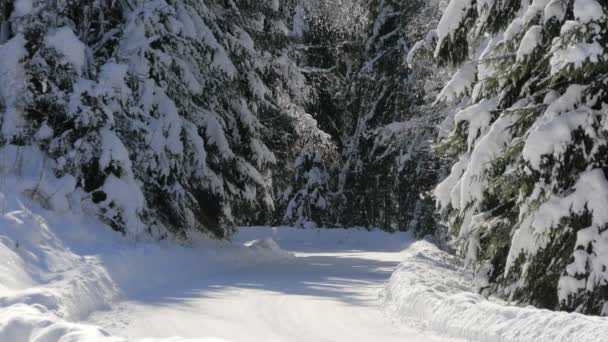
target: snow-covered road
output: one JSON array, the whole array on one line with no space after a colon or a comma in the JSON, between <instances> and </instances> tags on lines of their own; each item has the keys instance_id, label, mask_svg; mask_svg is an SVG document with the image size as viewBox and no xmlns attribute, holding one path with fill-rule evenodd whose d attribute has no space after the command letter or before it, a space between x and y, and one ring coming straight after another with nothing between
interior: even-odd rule
<instances>
[{"instance_id":1,"label":"snow-covered road","mask_svg":"<svg viewBox=\"0 0 608 342\"><path fill-rule=\"evenodd\" d=\"M0 342L162 342L371 341L457 341L447 336L482 342L607 342L608 319L518 306L475 294L470 274L462 269L460 261L426 241L416 241L406 233L391 234L360 229L243 228L232 242L211 240L192 232L186 246L175 241L125 237L97 220L77 210L52 212L23 194L41 186L38 172L25 177L5 178L0 189ZM37 170L41 167L30 165L23 170Z\"/></svg>"},{"instance_id":2,"label":"snow-covered road","mask_svg":"<svg viewBox=\"0 0 608 342\"><path fill-rule=\"evenodd\" d=\"M485 298L473 292L470 276L461 269L457 260L424 241L414 242L410 235L351 229L244 228L231 243L193 237L190 247L170 241L138 241L121 236L99 222L78 214L56 215L35 205L28 206L21 196L1 197L6 209L0 221L0 341L21 342L61 341L82 342L158 342L373 341L458 341L447 336L482 342L605 342L608 319L523 307Z\"/></svg>"},{"instance_id":3,"label":"snow-covered road","mask_svg":"<svg viewBox=\"0 0 608 342\"><path fill-rule=\"evenodd\" d=\"M240 243L272 235L282 248L293 252L295 257L250 265L244 264L198 277L193 274L185 284L181 278L179 286L167 286L155 289L145 294L137 293L106 311L97 312L90 316L89 323L102 326L114 334L132 339L153 338L163 339L172 337L214 341L304 341L308 342L333 341L448 341L432 334L392 324L382 311L378 295L402 257L400 252L410 239L405 234L381 236L385 233L368 233L352 235L344 230L318 237L295 233L274 235L270 229L246 228L235 239ZM200 268L206 267L201 259Z\"/></svg>"}]
</instances>

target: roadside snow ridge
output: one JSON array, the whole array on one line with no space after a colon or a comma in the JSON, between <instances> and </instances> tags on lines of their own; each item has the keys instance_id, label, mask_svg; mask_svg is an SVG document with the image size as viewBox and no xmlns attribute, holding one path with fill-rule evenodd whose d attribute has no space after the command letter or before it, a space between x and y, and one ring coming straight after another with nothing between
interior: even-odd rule
<instances>
[{"instance_id":1,"label":"roadside snow ridge","mask_svg":"<svg viewBox=\"0 0 608 342\"><path fill-rule=\"evenodd\" d=\"M476 341L507 342L599 342L608 340L608 319L561 312L556 312L528 307L511 306L506 303L487 299L472 291L472 276L465 273L454 258L426 241L420 241L412 245L405 253L406 257L393 274L382 295L387 312L393 319L450 336Z\"/></svg>"}]
</instances>

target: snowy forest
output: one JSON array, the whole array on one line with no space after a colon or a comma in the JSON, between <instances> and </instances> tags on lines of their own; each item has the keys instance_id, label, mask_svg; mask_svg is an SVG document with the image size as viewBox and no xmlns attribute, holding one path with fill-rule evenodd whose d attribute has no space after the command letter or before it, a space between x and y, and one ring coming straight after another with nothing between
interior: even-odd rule
<instances>
[{"instance_id":1,"label":"snowy forest","mask_svg":"<svg viewBox=\"0 0 608 342\"><path fill-rule=\"evenodd\" d=\"M371 341L608 341L608 2L604 0L0 0L0 264L0 341ZM261 318L273 311L272 328L227 310L243 306ZM341 301L353 307L322 306L316 297ZM274 306L273 292L292 299L288 304ZM233 298L234 303L214 303L214 296ZM294 306L298 319L280 310ZM266 306L244 300L255 297Z\"/></svg>"}]
</instances>

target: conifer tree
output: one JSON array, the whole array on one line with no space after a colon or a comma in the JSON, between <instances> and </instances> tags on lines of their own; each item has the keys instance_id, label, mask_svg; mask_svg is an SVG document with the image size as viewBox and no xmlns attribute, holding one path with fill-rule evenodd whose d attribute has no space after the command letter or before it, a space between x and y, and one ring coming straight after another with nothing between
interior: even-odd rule
<instances>
[{"instance_id":1,"label":"conifer tree","mask_svg":"<svg viewBox=\"0 0 608 342\"><path fill-rule=\"evenodd\" d=\"M321 152L319 147L308 143L294 162L295 175L288 190L284 195L288 202L285 213L284 222L291 225L308 228L315 227L326 227L332 217L331 212L331 195L329 185L330 177Z\"/></svg>"},{"instance_id":2,"label":"conifer tree","mask_svg":"<svg viewBox=\"0 0 608 342\"><path fill-rule=\"evenodd\" d=\"M191 0L59 1L32 0L9 4L3 0L1 50L0 69L8 81L1 91L2 145L34 146L47 155L57 177L69 175L76 185L74 204L99 217L117 230L139 236L143 235L187 237L190 232L201 231L221 238L229 236L237 224L266 221L273 209L276 190L272 172L281 169L276 155L285 155L287 161L294 154L290 142L295 139L298 117L309 90L287 43L286 20L290 20L290 8L284 8L275 1L216 1L204 2ZM233 216L235 211L244 212L238 219Z\"/></svg>"},{"instance_id":3,"label":"conifer tree","mask_svg":"<svg viewBox=\"0 0 608 342\"><path fill-rule=\"evenodd\" d=\"M463 108L456 114L454 128L438 149L456 160L450 176L434 190L440 206L449 217L451 231L471 267L475 268L478 288L482 292L546 308L608 316L607 229L608 220L604 208L608 200L606 107L608 5L605 1L589 0L512 1L506 0L479 1L451 0L437 28L436 56L444 63L461 66L439 96L441 101L459 103Z\"/></svg>"}]
</instances>

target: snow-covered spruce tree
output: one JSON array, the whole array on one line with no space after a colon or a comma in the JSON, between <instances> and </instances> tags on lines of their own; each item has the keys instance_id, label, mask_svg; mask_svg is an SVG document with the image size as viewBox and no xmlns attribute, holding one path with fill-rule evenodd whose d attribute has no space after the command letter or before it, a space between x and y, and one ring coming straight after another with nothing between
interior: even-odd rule
<instances>
[{"instance_id":1,"label":"snow-covered spruce tree","mask_svg":"<svg viewBox=\"0 0 608 342\"><path fill-rule=\"evenodd\" d=\"M228 37L232 60L238 72L238 77L234 85L238 92L247 114L239 108L232 108L243 122L234 128L246 139L256 138L254 142L248 143L242 139L235 140L241 154L253 158L249 166L241 171L259 173L255 178L260 180L251 187L245 185L246 192L232 201L232 207L239 210L238 224L265 224L273 221L277 194L283 187L290 175L289 164L296 157L298 143L304 134L301 130L302 122L307 122L307 116L303 107L309 99L311 90L297 64L298 52L294 49L290 40L292 33L289 28L296 3L288 2L269 1L240 1L229 6L229 14L219 27L220 32L224 32ZM224 94L231 100L235 95Z\"/></svg>"},{"instance_id":2,"label":"snow-covered spruce tree","mask_svg":"<svg viewBox=\"0 0 608 342\"><path fill-rule=\"evenodd\" d=\"M117 230L137 235L145 231L161 237L170 232L183 237L190 230L209 232L218 237L229 236L236 222L231 212L245 208L252 220L262 220L273 205L272 170L276 161L275 150L286 154L290 134L294 132L296 111L300 104L292 99L307 97L304 79L287 53L282 18L284 11L275 1L252 2L141 0L109 1L38 1L2 1L2 38L0 50L2 145L35 146L47 155L56 176L71 175L75 181L73 204L98 216Z\"/></svg>"},{"instance_id":3,"label":"snow-covered spruce tree","mask_svg":"<svg viewBox=\"0 0 608 342\"><path fill-rule=\"evenodd\" d=\"M311 227L324 227L328 225L327 219L332 217L330 205L330 176L324 161L330 158L322 156L322 151L323 147L312 144L307 144L296 159L294 163L295 174L292 181L289 189L284 194L286 202L288 201L283 221L288 224L300 227L310 228Z\"/></svg>"},{"instance_id":4,"label":"snow-covered spruce tree","mask_svg":"<svg viewBox=\"0 0 608 342\"><path fill-rule=\"evenodd\" d=\"M435 53L440 61L461 66L440 96L440 100L460 102L466 107L456 114L454 129L438 148L456 159L450 175L435 191L440 206L449 216L450 228L471 266L475 266L477 283L480 291L540 307L608 316L608 218L605 207L608 203L608 140L608 96L607 89L608 2L595 0L451 0L437 28L438 42Z\"/></svg>"},{"instance_id":5,"label":"snow-covered spruce tree","mask_svg":"<svg viewBox=\"0 0 608 342\"><path fill-rule=\"evenodd\" d=\"M330 169L338 160L336 145L331 136L320 129L317 121L300 106L296 122L295 136L298 138L290 143L296 157L288 161L285 166L288 177L276 201L278 219L277 223L293 225L300 227L325 227L334 226L335 211L333 207L333 194L331 190L331 180ZM303 37L296 35L291 37L297 41ZM280 181L283 179L281 175L276 180ZM311 103L306 103L307 108ZM311 89L312 93L316 89Z\"/></svg>"},{"instance_id":6,"label":"snow-covered spruce tree","mask_svg":"<svg viewBox=\"0 0 608 342\"><path fill-rule=\"evenodd\" d=\"M38 1L2 1L4 6L0 59L3 90L1 95L2 145L37 146L49 156L49 164L54 164L56 176L71 175L86 195L80 196L83 206L97 213L116 229L129 225L136 232L143 228L141 221L143 197L134 177L128 153L111 127L115 125L115 115L127 101L129 95L122 92L121 68L117 64L95 65L94 57L108 58L118 43L112 29L124 19L115 6L108 6L100 1L86 2ZM42 198L54 196L52 192L36 195ZM76 35L79 31L87 33L81 38ZM89 49L84 43L92 44Z\"/></svg>"}]
</instances>

